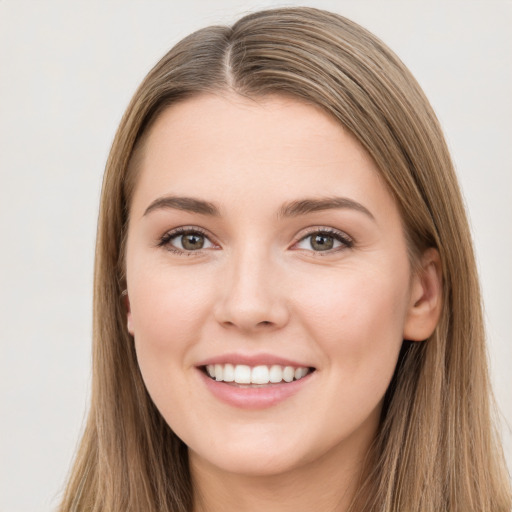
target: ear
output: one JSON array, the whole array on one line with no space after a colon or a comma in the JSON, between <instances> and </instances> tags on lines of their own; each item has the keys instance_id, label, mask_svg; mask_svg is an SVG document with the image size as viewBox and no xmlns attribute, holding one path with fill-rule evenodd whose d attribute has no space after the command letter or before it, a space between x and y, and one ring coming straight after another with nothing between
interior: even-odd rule
<instances>
[{"instance_id":1,"label":"ear","mask_svg":"<svg viewBox=\"0 0 512 512\"><path fill-rule=\"evenodd\" d=\"M133 331L132 318L130 302L129 297L127 293L127 289L123 293L123 301L125 306L127 318L127 329L129 333L133 336L134 335Z\"/></svg>"},{"instance_id":2,"label":"ear","mask_svg":"<svg viewBox=\"0 0 512 512\"><path fill-rule=\"evenodd\" d=\"M442 308L442 270L440 258L438 251L433 248L429 248L424 253L421 259L420 266L412 277L410 300L404 326L403 338L412 341L424 341L432 334L439 320Z\"/></svg>"}]
</instances>

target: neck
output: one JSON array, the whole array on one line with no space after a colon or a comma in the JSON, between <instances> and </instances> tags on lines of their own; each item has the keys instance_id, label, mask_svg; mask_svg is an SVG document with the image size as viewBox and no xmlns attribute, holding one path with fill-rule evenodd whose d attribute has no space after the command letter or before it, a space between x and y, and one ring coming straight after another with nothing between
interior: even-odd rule
<instances>
[{"instance_id":1,"label":"neck","mask_svg":"<svg viewBox=\"0 0 512 512\"><path fill-rule=\"evenodd\" d=\"M348 511L362 474L364 453L348 458L342 458L332 450L321 459L286 472L269 475L247 475L224 471L191 453L190 458L191 473L194 491L194 512L261 512L261 510L271 510L277 512L292 512L310 510L322 512L344 512Z\"/></svg>"}]
</instances>

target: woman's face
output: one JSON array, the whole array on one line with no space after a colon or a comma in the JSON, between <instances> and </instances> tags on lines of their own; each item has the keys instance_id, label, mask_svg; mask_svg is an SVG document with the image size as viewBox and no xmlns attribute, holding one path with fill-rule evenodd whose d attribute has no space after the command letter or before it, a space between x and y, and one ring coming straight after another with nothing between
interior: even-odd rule
<instances>
[{"instance_id":1,"label":"woman's face","mask_svg":"<svg viewBox=\"0 0 512 512\"><path fill-rule=\"evenodd\" d=\"M228 94L199 96L170 107L156 120L140 156L138 181L131 206L127 248L128 327L134 338L140 370L152 399L171 428L189 447L191 465L253 475L277 474L323 461L360 460L376 432L383 397L392 376L404 337L415 338L411 312L417 299L400 214L372 159L342 127L317 108L293 99L275 96L254 100Z\"/></svg>"}]
</instances>

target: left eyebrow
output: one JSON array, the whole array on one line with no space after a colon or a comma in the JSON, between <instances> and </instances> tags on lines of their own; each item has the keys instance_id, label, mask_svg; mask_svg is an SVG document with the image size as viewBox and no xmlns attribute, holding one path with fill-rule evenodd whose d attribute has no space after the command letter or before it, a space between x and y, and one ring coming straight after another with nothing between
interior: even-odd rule
<instances>
[{"instance_id":1,"label":"left eyebrow","mask_svg":"<svg viewBox=\"0 0 512 512\"><path fill-rule=\"evenodd\" d=\"M145 211L143 216L144 216L155 210L162 209L175 209L187 211L204 215L219 216L219 209L212 203L199 199L188 197L165 196L157 199L151 203Z\"/></svg>"},{"instance_id":2,"label":"left eyebrow","mask_svg":"<svg viewBox=\"0 0 512 512\"><path fill-rule=\"evenodd\" d=\"M364 214L375 222L375 218L371 212L363 205L351 199L343 197L329 197L327 198L307 198L290 202L282 206L278 213L278 217L294 217L320 211L335 209L348 209L355 210Z\"/></svg>"}]
</instances>

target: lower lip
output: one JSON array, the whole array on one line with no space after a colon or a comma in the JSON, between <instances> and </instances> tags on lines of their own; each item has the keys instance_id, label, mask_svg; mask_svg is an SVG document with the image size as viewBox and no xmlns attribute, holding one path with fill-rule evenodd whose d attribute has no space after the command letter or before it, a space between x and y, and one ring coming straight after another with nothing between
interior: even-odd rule
<instances>
[{"instance_id":1,"label":"lower lip","mask_svg":"<svg viewBox=\"0 0 512 512\"><path fill-rule=\"evenodd\" d=\"M299 392L311 379L313 372L298 380L289 383L283 382L276 384L262 385L257 387L247 386L239 386L235 384L214 380L205 374L202 370L198 369L203 381L210 392L219 400L231 406L243 409L262 409L274 406Z\"/></svg>"}]
</instances>

